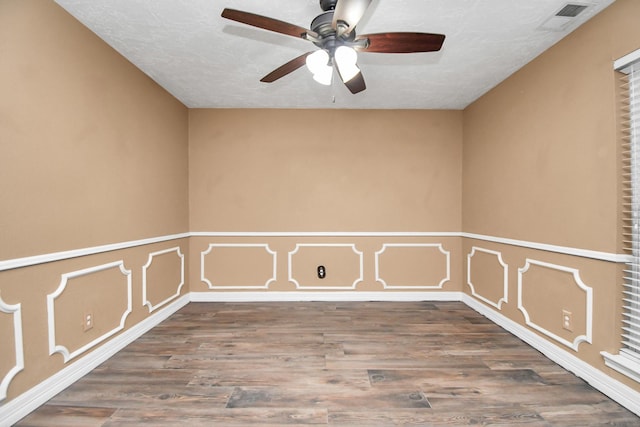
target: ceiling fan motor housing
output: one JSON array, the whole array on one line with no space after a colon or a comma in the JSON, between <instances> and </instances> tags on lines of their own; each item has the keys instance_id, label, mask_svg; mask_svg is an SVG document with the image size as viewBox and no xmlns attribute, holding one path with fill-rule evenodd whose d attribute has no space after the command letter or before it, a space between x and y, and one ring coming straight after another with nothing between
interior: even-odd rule
<instances>
[{"instance_id":1,"label":"ceiling fan motor housing","mask_svg":"<svg viewBox=\"0 0 640 427\"><path fill-rule=\"evenodd\" d=\"M315 45L321 48L329 50L331 52L337 47L343 44L354 41L356 34L355 30L347 34L343 34L339 36L336 35L336 31L332 25L334 13L333 9L324 12L316 17L311 23L310 28L312 31L319 35L319 40L311 40Z\"/></svg>"}]
</instances>

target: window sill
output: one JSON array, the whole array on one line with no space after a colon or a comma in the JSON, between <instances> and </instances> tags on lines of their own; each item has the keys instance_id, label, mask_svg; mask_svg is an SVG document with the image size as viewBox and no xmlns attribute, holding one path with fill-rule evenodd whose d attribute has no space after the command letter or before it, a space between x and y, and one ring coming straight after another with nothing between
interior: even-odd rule
<instances>
[{"instance_id":1,"label":"window sill","mask_svg":"<svg viewBox=\"0 0 640 427\"><path fill-rule=\"evenodd\" d=\"M600 353L604 357L605 365L631 378L635 381L640 383L640 360L633 356L627 355L622 350L620 353L615 355L605 352Z\"/></svg>"}]
</instances>

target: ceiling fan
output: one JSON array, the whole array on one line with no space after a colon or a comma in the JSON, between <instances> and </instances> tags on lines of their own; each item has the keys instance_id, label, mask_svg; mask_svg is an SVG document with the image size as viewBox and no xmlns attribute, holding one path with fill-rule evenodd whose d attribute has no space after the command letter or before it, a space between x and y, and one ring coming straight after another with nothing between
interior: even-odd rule
<instances>
[{"instance_id":1,"label":"ceiling fan","mask_svg":"<svg viewBox=\"0 0 640 427\"><path fill-rule=\"evenodd\" d=\"M357 65L357 52L394 53L410 53L439 51L446 37L441 34L410 32L391 32L361 35L356 35L355 27L365 13L372 0L320 0L320 6L324 12L319 15L312 21L309 29L264 16L238 10L225 8L220 16L227 19L290 36L310 41L320 49L305 53L284 64L262 78L260 82L271 83L306 65L313 74L316 81L327 85L331 83L334 66L345 86L354 94L365 90L366 86L361 72Z\"/></svg>"}]
</instances>

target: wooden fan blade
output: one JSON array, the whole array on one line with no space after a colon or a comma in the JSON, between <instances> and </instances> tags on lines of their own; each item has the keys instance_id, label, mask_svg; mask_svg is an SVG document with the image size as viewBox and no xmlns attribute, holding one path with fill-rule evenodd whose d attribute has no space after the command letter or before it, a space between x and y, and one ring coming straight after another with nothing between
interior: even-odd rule
<instances>
[{"instance_id":1,"label":"wooden fan blade","mask_svg":"<svg viewBox=\"0 0 640 427\"><path fill-rule=\"evenodd\" d=\"M347 82L344 83L347 88L349 89L352 94L356 94L366 89L366 87L362 72L359 72L357 75Z\"/></svg>"},{"instance_id":2,"label":"wooden fan blade","mask_svg":"<svg viewBox=\"0 0 640 427\"><path fill-rule=\"evenodd\" d=\"M366 52L389 53L405 53L428 52L436 51L440 50L445 39L445 35L438 34L407 32L391 32L387 33L381 33L356 36L355 42L368 38L368 44L366 48L356 48Z\"/></svg>"},{"instance_id":3,"label":"wooden fan blade","mask_svg":"<svg viewBox=\"0 0 640 427\"><path fill-rule=\"evenodd\" d=\"M338 0L335 9L333 17L332 27L339 32L337 34L349 34L355 27L361 19L372 1L370 0ZM343 32L338 26L339 21L347 25L347 29Z\"/></svg>"},{"instance_id":4,"label":"wooden fan blade","mask_svg":"<svg viewBox=\"0 0 640 427\"><path fill-rule=\"evenodd\" d=\"M302 27L282 21L260 15L255 14L238 10L225 8L221 15L222 17L256 27L275 32L295 37L306 39L307 33L315 35L315 33Z\"/></svg>"},{"instance_id":5,"label":"wooden fan blade","mask_svg":"<svg viewBox=\"0 0 640 427\"><path fill-rule=\"evenodd\" d=\"M305 65L306 57L313 52L308 52L284 64L265 76L260 80L261 82L270 83L283 77Z\"/></svg>"}]
</instances>

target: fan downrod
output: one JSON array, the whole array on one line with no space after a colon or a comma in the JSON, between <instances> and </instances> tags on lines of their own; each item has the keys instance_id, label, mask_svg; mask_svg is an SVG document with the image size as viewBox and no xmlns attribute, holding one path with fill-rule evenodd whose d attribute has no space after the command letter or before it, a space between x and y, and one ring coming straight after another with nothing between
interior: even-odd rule
<instances>
[{"instance_id":1,"label":"fan downrod","mask_svg":"<svg viewBox=\"0 0 640 427\"><path fill-rule=\"evenodd\" d=\"M324 11L334 10L336 6L338 0L321 0L319 1L321 9Z\"/></svg>"}]
</instances>

